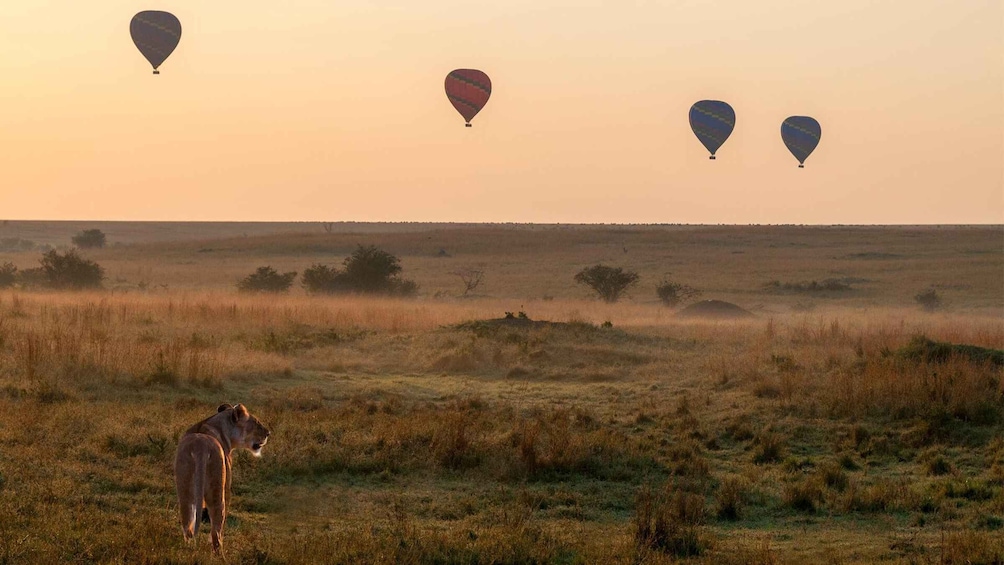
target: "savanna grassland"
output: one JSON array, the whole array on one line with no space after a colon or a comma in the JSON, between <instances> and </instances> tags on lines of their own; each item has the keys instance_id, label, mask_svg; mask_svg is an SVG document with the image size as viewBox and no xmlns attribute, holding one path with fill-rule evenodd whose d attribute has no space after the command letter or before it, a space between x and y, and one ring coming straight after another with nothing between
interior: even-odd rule
<instances>
[{"instance_id":1,"label":"savanna grassland","mask_svg":"<svg viewBox=\"0 0 1004 565\"><path fill-rule=\"evenodd\" d=\"M0 290L0 563L214 563L205 530L194 548L182 543L171 464L180 433L224 402L243 402L273 430L262 458L235 457L234 501L224 534L225 562L250 563L960 563L1004 563L1004 368L1004 230L1001 226L861 227L343 225L297 224L72 224L10 221L0 227L0 263L36 266L40 252L12 239L64 246L78 229L100 227L110 245L82 253L107 269L104 291ZM404 275L420 285L415 299L307 295L298 285L288 295L243 295L233 290L235 281L261 265L298 273L315 263L338 264L359 244L376 245L400 257ZM657 299L654 286L665 277L703 290L703 297L732 301L756 315L736 321L681 319ZM638 271L641 281L617 304L602 303L572 281L576 271L599 262ZM483 269L485 283L465 296L457 270ZM944 303L936 310L922 310L913 297L934 288Z\"/></svg>"}]
</instances>

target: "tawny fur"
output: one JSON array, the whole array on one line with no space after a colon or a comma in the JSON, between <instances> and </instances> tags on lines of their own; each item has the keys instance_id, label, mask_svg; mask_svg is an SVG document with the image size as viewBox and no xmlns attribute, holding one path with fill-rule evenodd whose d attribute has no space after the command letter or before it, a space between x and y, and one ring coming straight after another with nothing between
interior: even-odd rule
<instances>
[{"instance_id":1,"label":"tawny fur","mask_svg":"<svg viewBox=\"0 0 1004 565\"><path fill-rule=\"evenodd\" d=\"M234 405L222 404L216 414L190 427L180 439L175 461L175 476L183 535L186 541L192 540L198 532L203 507L207 507L212 529L211 537L214 552L222 554L222 538L223 528L230 502L231 482L231 454L236 449L248 449L258 457L270 434L269 430L241 404Z\"/></svg>"}]
</instances>

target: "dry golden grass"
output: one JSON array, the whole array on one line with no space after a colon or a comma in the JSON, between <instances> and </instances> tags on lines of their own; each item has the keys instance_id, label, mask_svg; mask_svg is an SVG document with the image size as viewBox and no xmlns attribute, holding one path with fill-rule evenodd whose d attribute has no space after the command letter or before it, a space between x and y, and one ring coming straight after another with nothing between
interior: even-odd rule
<instances>
[{"instance_id":1,"label":"dry golden grass","mask_svg":"<svg viewBox=\"0 0 1004 565\"><path fill-rule=\"evenodd\" d=\"M179 433L224 401L243 401L274 430L262 459L238 455L232 518L227 527L228 562L251 563L434 563L669 563L681 559L704 563L1000 563L1004 557L1004 374L999 366L957 355L944 360L913 358L903 352L915 336L1004 350L1001 256L995 253L952 259L949 274L934 268L950 250L999 248L1000 228L827 229L765 228L505 230L375 235L372 242L423 251L432 237L449 237L453 258L480 259L498 269L494 290L474 299L434 298L452 285L441 259L405 254L405 275L420 279L426 294L415 301L354 297L242 296L223 288L229 273L252 270L261 258L288 258L295 268L321 256L295 250L320 238L351 247L350 237L327 234L127 247L100 251L101 262L178 277L166 290L82 293L0 292L0 563L183 563L212 561L207 541L185 548L178 530L170 464ZM687 251L673 272L695 273L681 280L757 307L758 317L740 322L684 322L647 297L609 306L589 299L562 274L594 260L596 248L654 257L679 247L678 233L687 233ZM849 297L773 295L760 279L800 281L823 277L830 270L865 264L861 294ZM917 285L940 282L950 305L942 312L924 313L911 301ZM458 325L518 311L556 324L525 328L506 324ZM831 259L884 242L897 258ZM759 255L764 266L734 265L735 255ZM713 242L744 240L744 254ZM775 247L789 237L810 247ZM226 249L214 260L198 248ZM807 299L812 310L792 307Z\"/></svg>"}]
</instances>

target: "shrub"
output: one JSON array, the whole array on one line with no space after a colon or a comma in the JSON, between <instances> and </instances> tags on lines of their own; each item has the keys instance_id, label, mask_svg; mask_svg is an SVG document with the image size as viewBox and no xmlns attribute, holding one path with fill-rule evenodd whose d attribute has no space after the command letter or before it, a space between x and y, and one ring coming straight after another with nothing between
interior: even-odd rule
<instances>
[{"instance_id":1,"label":"shrub","mask_svg":"<svg viewBox=\"0 0 1004 565\"><path fill-rule=\"evenodd\" d=\"M23 288L40 288L48 286L48 280L44 269L40 267L36 267L34 268L24 269L17 272L16 281Z\"/></svg>"},{"instance_id":2,"label":"shrub","mask_svg":"<svg viewBox=\"0 0 1004 565\"><path fill-rule=\"evenodd\" d=\"M36 246L35 242L19 238L0 238L0 251L5 252L24 252L34 250Z\"/></svg>"},{"instance_id":3,"label":"shrub","mask_svg":"<svg viewBox=\"0 0 1004 565\"><path fill-rule=\"evenodd\" d=\"M270 266L266 266L257 268L256 272L237 282L237 289L242 292L260 292L279 293L288 291L292 284L297 274L295 271L281 274L276 271Z\"/></svg>"},{"instance_id":4,"label":"shrub","mask_svg":"<svg viewBox=\"0 0 1004 565\"><path fill-rule=\"evenodd\" d=\"M17 279L17 267L8 261L7 263L0 264L0 288L7 288L13 286Z\"/></svg>"},{"instance_id":5,"label":"shrub","mask_svg":"<svg viewBox=\"0 0 1004 565\"><path fill-rule=\"evenodd\" d=\"M308 293L317 294L329 294L337 292L341 290L349 290L347 283L341 276L337 269L321 264L314 264L303 272L302 279L302 285Z\"/></svg>"},{"instance_id":6,"label":"shrub","mask_svg":"<svg viewBox=\"0 0 1004 565\"><path fill-rule=\"evenodd\" d=\"M939 309L942 305L942 299L935 289L930 289L915 295L914 299L924 310L931 311Z\"/></svg>"},{"instance_id":7,"label":"shrub","mask_svg":"<svg viewBox=\"0 0 1004 565\"><path fill-rule=\"evenodd\" d=\"M591 267L585 268L575 275L574 279L576 283L587 285L597 293L602 300L609 303L615 303L626 290L637 283L640 277L635 271L625 271L619 267L610 267L598 264Z\"/></svg>"},{"instance_id":8,"label":"shrub","mask_svg":"<svg viewBox=\"0 0 1004 565\"><path fill-rule=\"evenodd\" d=\"M73 250L61 254L54 249L44 254L40 262L46 286L56 289L71 289L100 288L104 279L104 269L95 262L82 258ZM24 274L28 274L27 270Z\"/></svg>"},{"instance_id":9,"label":"shrub","mask_svg":"<svg viewBox=\"0 0 1004 565\"><path fill-rule=\"evenodd\" d=\"M698 298L702 295L702 291L687 285L667 280L664 280L656 286L656 293L663 304L669 307L674 307L684 302Z\"/></svg>"},{"instance_id":10,"label":"shrub","mask_svg":"<svg viewBox=\"0 0 1004 565\"><path fill-rule=\"evenodd\" d=\"M106 235L99 229L92 229L82 231L71 238L74 245L81 249L94 248L103 248L106 243Z\"/></svg>"},{"instance_id":11,"label":"shrub","mask_svg":"<svg viewBox=\"0 0 1004 565\"><path fill-rule=\"evenodd\" d=\"M378 293L402 296L411 296L417 293L418 285L413 281L399 278L402 268L397 257L374 246L360 246L343 262L344 270L320 264L316 264L304 272L303 285L308 292L329 294L339 292Z\"/></svg>"}]
</instances>

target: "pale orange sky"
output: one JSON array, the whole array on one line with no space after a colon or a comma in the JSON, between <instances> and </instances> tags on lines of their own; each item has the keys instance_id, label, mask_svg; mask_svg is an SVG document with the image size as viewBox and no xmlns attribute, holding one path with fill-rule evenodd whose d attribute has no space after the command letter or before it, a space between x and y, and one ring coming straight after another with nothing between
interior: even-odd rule
<instances>
[{"instance_id":1,"label":"pale orange sky","mask_svg":"<svg viewBox=\"0 0 1004 565\"><path fill-rule=\"evenodd\" d=\"M0 2L0 219L474 221L756 223L1004 223L1004 4L1000 0L680 1L634 0L492 0L286 0L278 2L14 0ZM185 26L181 44L156 77L132 44L128 32L131 15L146 8L171 11ZM726 100L737 110L737 129L712 162L690 129L686 117L691 103L706 98ZM493 97L469 130L443 94L444 75L458 66L483 69L493 79ZM822 124L822 142L801 171L780 140L780 122L789 115L812 115Z\"/></svg>"}]
</instances>

